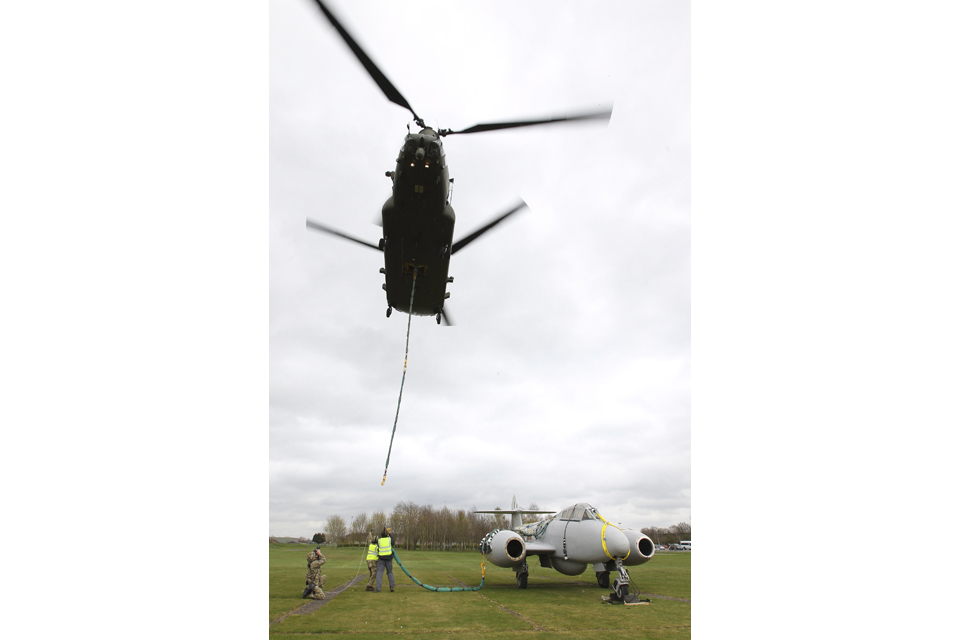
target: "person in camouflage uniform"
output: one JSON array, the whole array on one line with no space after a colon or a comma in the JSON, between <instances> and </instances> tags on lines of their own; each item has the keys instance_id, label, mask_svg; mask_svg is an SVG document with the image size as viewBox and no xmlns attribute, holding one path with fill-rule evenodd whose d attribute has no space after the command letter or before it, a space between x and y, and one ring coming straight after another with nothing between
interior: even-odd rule
<instances>
[{"instance_id":1,"label":"person in camouflage uniform","mask_svg":"<svg viewBox=\"0 0 960 640\"><path fill-rule=\"evenodd\" d=\"M325 557L320 551L319 545L315 550L311 551L307 556L308 570L306 577L306 586L302 597L323 600L325 597L322 587L325 583L327 576L321 574L322 565L325 563Z\"/></svg>"},{"instance_id":2,"label":"person in camouflage uniform","mask_svg":"<svg viewBox=\"0 0 960 640\"><path fill-rule=\"evenodd\" d=\"M372 530L368 531L367 540L368 549L366 557L369 575L369 579L365 591L374 591L374 587L377 568L378 553L376 541L373 537Z\"/></svg>"}]
</instances>

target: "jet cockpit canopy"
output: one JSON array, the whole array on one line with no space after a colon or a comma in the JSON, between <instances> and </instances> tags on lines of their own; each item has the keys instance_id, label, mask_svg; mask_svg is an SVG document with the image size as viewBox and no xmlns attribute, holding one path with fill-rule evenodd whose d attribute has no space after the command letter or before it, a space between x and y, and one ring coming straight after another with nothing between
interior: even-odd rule
<instances>
[{"instance_id":1,"label":"jet cockpit canopy","mask_svg":"<svg viewBox=\"0 0 960 640\"><path fill-rule=\"evenodd\" d=\"M565 521L597 520L596 511L591 505L585 503L578 503L575 505L567 508L560 512L555 516L558 520Z\"/></svg>"}]
</instances>

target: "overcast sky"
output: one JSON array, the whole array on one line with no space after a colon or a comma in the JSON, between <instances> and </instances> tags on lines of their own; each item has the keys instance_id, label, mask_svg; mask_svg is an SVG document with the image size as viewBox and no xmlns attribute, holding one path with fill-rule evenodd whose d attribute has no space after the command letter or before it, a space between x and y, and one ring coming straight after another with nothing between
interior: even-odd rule
<instances>
[{"instance_id":1,"label":"overcast sky","mask_svg":"<svg viewBox=\"0 0 960 640\"><path fill-rule=\"evenodd\" d=\"M323 529L326 517L392 509L401 499L453 509L507 507L514 493L521 504L557 510L579 501L591 502L608 518L637 528L690 522L690 14L686 2L496 2L490 3L331 1L330 8L429 125L459 129L476 123L560 115L613 106L612 120L446 137L458 239L523 198L530 206L451 259L448 309L456 327L438 326L431 317L413 317L409 363L387 482L381 484L402 375L407 314L385 317L381 253L305 229L307 216L376 243L381 230L372 224L392 190L384 172L392 169L411 115L386 99L312 2L279 0L271 4L270 257L270 534L308 536Z\"/></svg>"},{"instance_id":2,"label":"overcast sky","mask_svg":"<svg viewBox=\"0 0 960 640\"><path fill-rule=\"evenodd\" d=\"M447 138L460 237L522 196L531 207L453 258L452 329L418 317L412 329L410 369L387 486L378 487L402 369L404 314L385 320L377 253L305 231L307 215L371 238L408 115L385 99L311 7L218 1L148 5L106 0L90 3L5 3L0 9L2 231L0 239L3 530L13 631L27 637L48 612L49 572L40 570L53 540L69 539L70 566L86 587L57 602L58 619L116 638L144 625L140 591L117 589L134 558L150 553L152 598L164 611L143 633L160 639L195 632L258 638L267 595L265 533L309 534L332 511L388 509L401 499L478 508L519 500L553 508L588 499L608 518L639 526L688 518L698 527L697 594L747 594L755 606L747 619L723 597L698 597L693 624L700 634L734 627L743 638L812 637L827 628L879 638L939 633L953 623L950 580L960 569L951 553L916 563L930 524L954 525L960 352L957 231L960 131L955 8L946 4L698 2L692 11L692 129L685 124L684 39L667 35L682 19L650 8L591 3L589 12L548 11L499 21L496 40L473 34L488 14L451 19L460 29L411 28L386 6L357 13L353 2L334 7L429 123L453 127L613 102L611 123ZM823 592L824 576L850 587L820 599L813 615L795 618L795 604ZM211 585L229 584L231 596L210 616ZM760 543L745 551L730 544L744 525ZM632 19L631 37L580 37L621 28ZM417 18L438 24L449 9L438 4ZM896 591L903 584L924 584L920 599ZM688 192L687 139L692 136L692 202ZM122 603L103 617L102 593ZM298 42L315 49L314 58L294 55ZM674 435L692 428L692 467L689 444Z\"/></svg>"}]
</instances>

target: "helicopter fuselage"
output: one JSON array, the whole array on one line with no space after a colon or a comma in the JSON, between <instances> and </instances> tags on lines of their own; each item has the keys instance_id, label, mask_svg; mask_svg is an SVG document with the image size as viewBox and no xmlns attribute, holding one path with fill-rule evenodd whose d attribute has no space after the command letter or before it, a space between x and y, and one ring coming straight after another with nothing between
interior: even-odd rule
<instances>
[{"instance_id":1,"label":"helicopter fuselage","mask_svg":"<svg viewBox=\"0 0 960 640\"><path fill-rule=\"evenodd\" d=\"M430 128L424 128L419 133L407 135L398 156L395 170L386 174L392 178L394 194L383 204L382 215L384 267L386 297L389 306L414 315L436 315L441 313L447 294L448 273L455 219L455 213L449 202L449 178L442 143L438 134ZM414 273L417 278L412 306L411 291L414 285Z\"/></svg>"}]
</instances>

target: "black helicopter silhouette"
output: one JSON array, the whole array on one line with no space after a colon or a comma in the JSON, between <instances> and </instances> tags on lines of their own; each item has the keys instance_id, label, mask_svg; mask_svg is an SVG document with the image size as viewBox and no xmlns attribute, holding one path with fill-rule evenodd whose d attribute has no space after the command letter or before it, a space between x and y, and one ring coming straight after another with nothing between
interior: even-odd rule
<instances>
[{"instance_id":1,"label":"black helicopter silhouette","mask_svg":"<svg viewBox=\"0 0 960 640\"><path fill-rule=\"evenodd\" d=\"M306 223L308 228L334 235L384 252L384 285L388 306L386 314L389 318L394 308L415 315L435 315L438 323L452 324L444 303L449 296L445 285L454 281L448 274L450 257L526 205L523 201L475 231L455 242L453 236L455 213L450 203L449 176L441 138L446 136L562 122L586 120L609 120L612 110L544 119L480 124L459 131L429 128L404 98L334 16L321 0L315 2L389 100L409 110L421 131L406 136L396 161L396 169L385 174L392 179L393 193L382 206L382 237L377 245L308 219Z\"/></svg>"}]
</instances>

